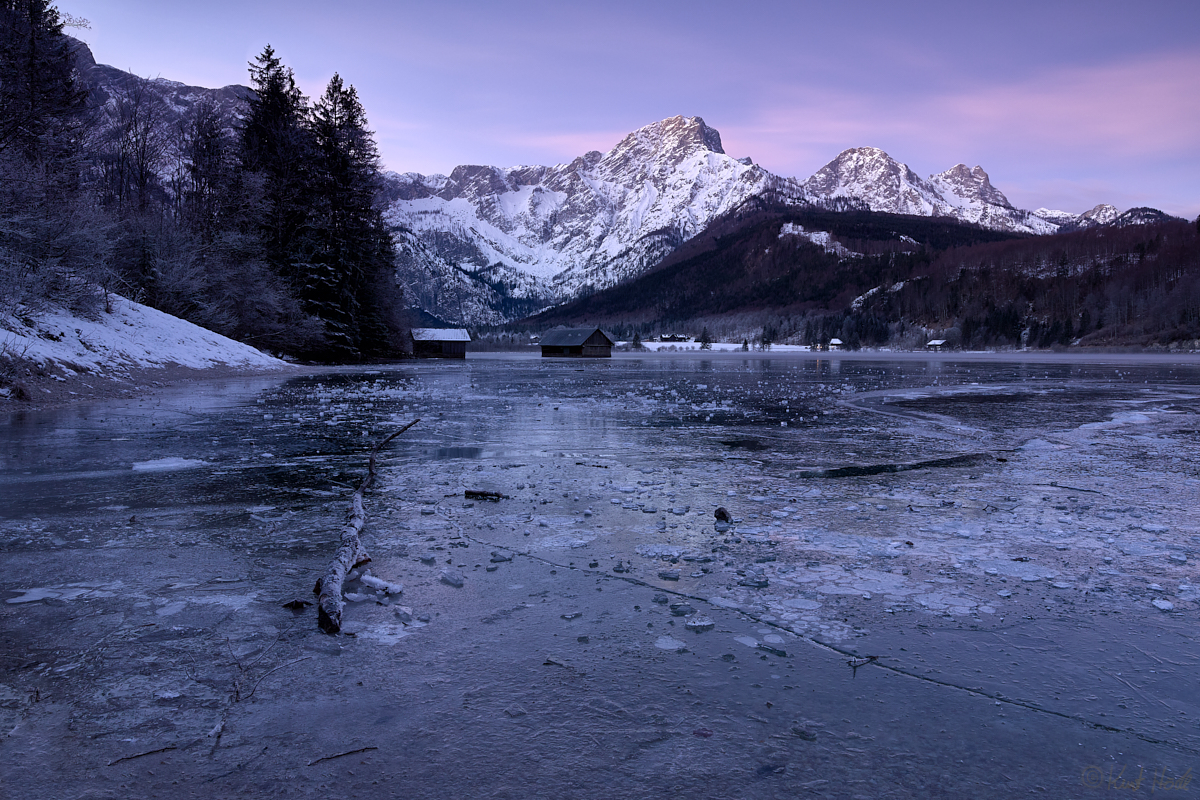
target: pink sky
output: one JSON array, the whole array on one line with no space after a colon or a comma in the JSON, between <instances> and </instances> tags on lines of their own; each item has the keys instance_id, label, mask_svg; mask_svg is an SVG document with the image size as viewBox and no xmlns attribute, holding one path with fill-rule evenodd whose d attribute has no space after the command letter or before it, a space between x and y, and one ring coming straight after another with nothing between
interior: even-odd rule
<instances>
[{"instance_id":1,"label":"pink sky","mask_svg":"<svg viewBox=\"0 0 1200 800\"><path fill-rule=\"evenodd\" d=\"M90 29L72 31L90 44L98 61L145 75L209 87L247 82L246 63L270 42L310 96L318 94L335 71L359 89L388 169L445 174L461 162L506 165L566 162L589 149L607 150L632 129L675 114L698 115L721 132L726 149L780 174L806 178L847 147L879 146L924 176L961 162L982 167L1017 206L1080 212L1106 201L1122 209L1145 204L1191 218L1200 215L1200 55L1200 5L1193 2L1011 2L999 4L859 2L827 3L769 0L738 6L704 0L578 4L555 2L316 2L312 0L180 4L130 0L81 0L60 3L60 10L90 20Z\"/></svg>"}]
</instances>

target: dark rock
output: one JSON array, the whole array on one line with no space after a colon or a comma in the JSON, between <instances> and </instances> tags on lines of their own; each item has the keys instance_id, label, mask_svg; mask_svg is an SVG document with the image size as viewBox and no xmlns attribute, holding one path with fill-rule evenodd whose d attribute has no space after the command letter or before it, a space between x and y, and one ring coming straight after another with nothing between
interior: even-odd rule
<instances>
[{"instance_id":1,"label":"dark rock","mask_svg":"<svg viewBox=\"0 0 1200 800\"><path fill-rule=\"evenodd\" d=\"M723 507L718 507L714 512L715 519L721 522L730 523L732 520L731 516L727 510Z\"/></svg>"}]
</instances>

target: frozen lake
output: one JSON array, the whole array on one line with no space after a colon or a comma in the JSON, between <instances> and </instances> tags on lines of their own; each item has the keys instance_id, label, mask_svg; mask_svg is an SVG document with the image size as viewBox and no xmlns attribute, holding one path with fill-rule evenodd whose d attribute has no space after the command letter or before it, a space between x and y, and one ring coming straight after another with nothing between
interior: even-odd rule
<instances>
[{"instance_id":1,"label":"frozen lake","mask_svg":"<svg viewBox=\"0 0 1200 800\"><path fill-rule=\"evenodd\" d=\"M1186 795L1200 758L1197 610L1200 605L1200 361L1195 357L843 356L687 353L583 362L510 355L204 384L153 398L15 415L0 422L0 783L22 797L287 796L643 797L685 793L700 797L1098 797L1124 791ZM333 554L341 521L372 444L418 416L422 422L385 449L364 532L373 575L405 586L397 598L355 582L341 637L320 634L312 608L293 612ZM505 494L498 503L464 498L466 489Z\"/></svg>"}]
</instances>

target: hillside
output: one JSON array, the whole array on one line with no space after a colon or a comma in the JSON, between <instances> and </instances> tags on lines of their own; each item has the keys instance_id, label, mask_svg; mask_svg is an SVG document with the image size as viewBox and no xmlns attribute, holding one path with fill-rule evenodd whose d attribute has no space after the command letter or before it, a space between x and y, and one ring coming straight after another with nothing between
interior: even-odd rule
<instances>
[{"instance_id":1,"label":"hillside","mask_svg":"<svg viewBox=\"0 0 1200 800\"><path fill-rule=\"evenodd\" d=\"M558 324L596 323L631 333L682 329L697 334L702 326L726 336L766 335L768 339L815 346L836 335L853 346L920 346L927 337L948 338L955 347L1081 346L1176 346L1200 338L1200 247L1196 225L1178 220L1090 228L1052 236L1018 237L942 219L861 212L836 214L759 206L722 219L643 276L548 311L522 322L533 329Z\"/></svg>"},{"instance_id":2,"label":"hillside","mask_svg":"<svg viewBox=\"0 0 1200 800\"><path fill-rule=\"evenodd\" d=\"M289 364L246 345L122 297L110 296L108 308L85 316L62 310L30 314L0 315L0 409L13 402L41 404L124 394L185 377L271 372L291 368Z\"/></svg>"}]
</instances>

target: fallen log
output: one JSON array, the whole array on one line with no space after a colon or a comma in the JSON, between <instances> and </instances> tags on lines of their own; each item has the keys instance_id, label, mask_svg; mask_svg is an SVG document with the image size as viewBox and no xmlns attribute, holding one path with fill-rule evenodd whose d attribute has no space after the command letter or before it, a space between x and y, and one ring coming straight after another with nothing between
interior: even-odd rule
<instances>
[{"instance_id":1,"label":"fallen log","mask_svg":"<svg viewBox=\"0 0 1200 800\"><path fill-rule=\"evenodd\" d=\"M507 496L499 492L468 489L463 492L466 499L479 499L494 502L498 502L502 499L509 499Z\"/></svg>"},{"instance_id":2,"label":"fallen log","mask_svg":"<svg viewBox=\"0 0 1200 800\"><path fill-rule=\"evenodd\" d=\"M341 631L341 619L344 603L342 595L347 574L353 567L371 561L361 541L360 535L365 522L363 499L364 492L374 480L376 457L380 449L420 421L416 419L377 444L372 450L369 458L367 475L359 485L352 495L348 520L342 531L340 544L333 560L322 577L318 579L313 593L318 595L318 624L321 630L332 635Z\"/></svg>"}]
</instances>

